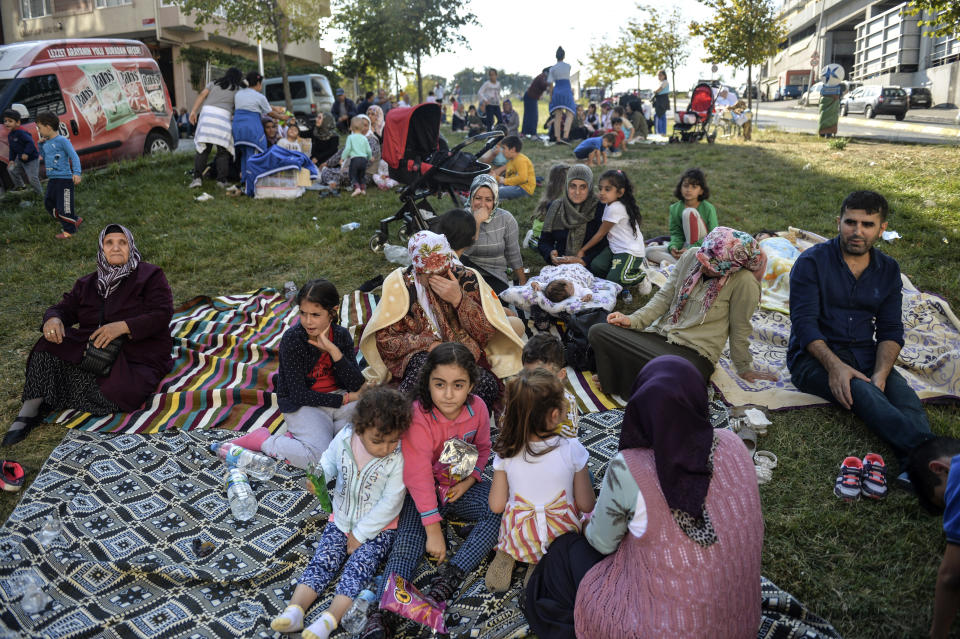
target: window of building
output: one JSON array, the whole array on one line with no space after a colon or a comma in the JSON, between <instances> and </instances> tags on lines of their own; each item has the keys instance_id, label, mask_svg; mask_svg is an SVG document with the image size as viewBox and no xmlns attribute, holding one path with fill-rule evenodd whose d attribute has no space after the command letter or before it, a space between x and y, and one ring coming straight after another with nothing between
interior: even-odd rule
<instances>
[{"instance_id":1,"label":"window of building","mask_svg":"<svg viewBox=\"0 0 960 639\"><path fill-rule=\"evenodd\" d=\"M52 74L48 75L36 76L24 79L10 103L21 103L27 108L30 119L34 119L38 113L48 111L60 116L66 113L63 97L56 76Z\"/></svg>"},{"instance_id":2,"label":"window of building","mask_svg":"<svg viewBox=\"0 0 960 639\"><path fill-rule=\"evenodd\" d=\"M51 0L21 0L21 15L23 19L38 18L51 15Z\"/></svg>"},{"instance_id":3,"label":"window of building","mask_svg":"<svg viewBox=\"0 0 960 639\"><path fill-rule=\"evenodd\" d=\"M96 0L96 8L107 8L133 4L132 3L132 0Z\"/></svg>"}]
</instances>

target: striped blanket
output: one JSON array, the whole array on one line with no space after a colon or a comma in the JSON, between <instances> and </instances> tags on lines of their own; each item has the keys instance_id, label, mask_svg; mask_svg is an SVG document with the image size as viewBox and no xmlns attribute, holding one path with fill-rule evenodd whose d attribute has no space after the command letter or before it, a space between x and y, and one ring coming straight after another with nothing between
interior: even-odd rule
<instances>
[{"instance_id":1,"label":"striped blanket","mask_svg":"<svg viewBox=\"0 0 960 639\"><path fill-rule=\"evenodd\" d=\"M194 137L195 147L198 153L202 153L208 143L226 148L231 155L235 155L234 140L232 130L232 113L222 108L204 104L198 118L197 127Z\"/></svg>"}]
</instances>

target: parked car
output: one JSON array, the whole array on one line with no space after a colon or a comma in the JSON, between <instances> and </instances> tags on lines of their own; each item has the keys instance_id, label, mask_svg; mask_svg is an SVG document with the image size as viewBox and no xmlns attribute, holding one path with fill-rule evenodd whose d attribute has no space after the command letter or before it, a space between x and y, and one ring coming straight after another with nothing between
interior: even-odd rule
<instances>
[{"instance_id":1,"label":"parked car","mask_svg":"<svg viewBox=\"0 0 960 639\"><path fill-rule=\"evenodd\" d=\"M795 85L784 85L780 91L781 99L797 99L801 97L803 92L807 87L804 85L793 84Z\"/></svg>"},{"instance_id":2,"label":"parked car","mask_svg":"<svg viewBox=\"0 0 960 639\"><path fill-rule=\"evenodd\" d=\"M113 161L158 152L169 151L176 147L179 131L175 114L158 66L149 49L140 41L102 38L30 41L0 46L0 111L9 109L15 104L24 106L28 116L22 123L25 131L38 141L35 119L39 112L53 112L60 120L59 132L70 140L85 168L107 164ZM7 136L0 133L0 161L7 163L9 154Z\"/></svg>"},{"instance_id":3,"label":"parked car","mask_svg":"<svg viewBox=\"0 0 960 639\"><path fill-rule=\"evenodd\" d=\"M651 89L643 89L638 92L637 96L642 100L648 100L646 101L652 100L654 93Z\"/></svg>"},{"instance_id":4,"label":"parked car","mask_svg":"<svg viewBox=\"0 0 960 639\"><path fill-rule=\"evenodd\" d=\"M315 119L318 112L331 110L334 100L333 93L327 78L321 74L289 75L288 78L294 114L300 124L309 127ZM263 79L263 91L269 103L276 106L286 106L281 77L272 77Z\"/></svg>"},{"instance_id":5,"label":"parked car","mask_svg":"<svg viewBox=\"0 0 960 639\"><path fill-rule=\"evenodd\" d=\"M750 88L749 94L752 100L761 101L765 99L765 97L761 91L760 93L758 86L754 84ZM737 94L742 100L747 100L748 96L748 89L746 83L743 83L737 90Z\"/></svg>"},{"instance_id":6,"label":"parked car","mask_svg":"<svg viewBox=\"0 0 960 639\"><path fill-rule=\"evenodd\" d=\"M819 104L823 85L823 82L817 82L804 92L799 99L799 104L802 106L815 106Z\"/></svg>"},{"instance_id":7,"label":"parked car","mask_svg":"<svg viewBox=\"0 0 960 639\"><path fill-rule=\"evenodd\" d=\"M841 115L846 115L850 112L862 112L866 118L874 118L878 115L894 115L897 120L903 120L909 107L907 94L902 88L893 86L865 85L845 96L841 101Z\"/></svg>"},{"instance_id":8,"label":"parked car","mask_svg":"<svg viewBox=\"0 0 960 639\"><path fill-rule=\"evenodd\" d=\"M932 95L930 89L923 87L910 87L905 90L909 97L909 108L932 108Z\"/></svg>"}]
</instances>

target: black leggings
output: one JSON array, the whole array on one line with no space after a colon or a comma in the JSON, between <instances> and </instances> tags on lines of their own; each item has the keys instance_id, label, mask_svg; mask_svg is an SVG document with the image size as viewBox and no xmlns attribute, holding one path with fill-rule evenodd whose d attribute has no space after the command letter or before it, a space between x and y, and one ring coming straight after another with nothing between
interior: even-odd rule
<instances>
[{"instance_id":1,"label":"black leggings","mask_svg":"<svg viewBox=\"0 0 960 639\"><path fill-rule=\"evenodd\" d=\"M201 178L207 165L207 160L212 146L217 149L215 157L216 177L218 181L225 182L229 179L231 156L228 150L223 147L206 143L203 151L195 153L194 170L194 178Z\"/></svg>"},{"instance_id":2,"label":"black leggings","mask_svg":"<svg viewBox=\"0 0 960 639\"><path fill-rule=\"evenodd\" d=\"M366 183L365 176L368 164L367 157L357 157L350 158L349 171L349 176L352 186L357 187L365 186Z\"/></svg>"}]
</instances>

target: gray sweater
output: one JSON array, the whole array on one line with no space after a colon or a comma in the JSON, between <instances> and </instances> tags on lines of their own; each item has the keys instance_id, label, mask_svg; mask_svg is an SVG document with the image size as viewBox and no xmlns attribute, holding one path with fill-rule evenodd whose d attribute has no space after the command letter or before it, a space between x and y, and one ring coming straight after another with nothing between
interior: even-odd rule
<instances>
[{"instance_id":1,"label":"gray sweater","mask_svg":"<svg viewBox=\"0 0 960 639\"><path fill-rule=\"evenodd\" d=\"M519 232L518 225L514 217L506 210L497 207L488 220L480 225L478 237L475 243L464 252L476 265L498 278L506 282L511 282L505 271L509 267L515 271L522 270L523 266L519 243Z\"/></svg>"}]
</instances>

